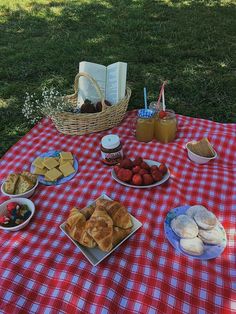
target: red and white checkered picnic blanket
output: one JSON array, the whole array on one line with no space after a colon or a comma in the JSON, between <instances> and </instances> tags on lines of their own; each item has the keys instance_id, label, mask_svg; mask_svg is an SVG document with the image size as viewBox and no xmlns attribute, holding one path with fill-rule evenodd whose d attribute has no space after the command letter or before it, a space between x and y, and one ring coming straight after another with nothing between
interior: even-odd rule
<instances>
[{"instance_id":1,"label":"red and white checkered picnic blanket","mask_svg":"<svg viewBox=\"0 0 236 314\"><path fill-rule=\"evenodd\" d=\"M132 128L136 111L127 112L124 122L111 130L83 136L67 136L59 133L48 119L44 119L8 151L0 161L0 181L4 180L8 173L29 170L32 162L39 154L52 150L70 151L77 156L79 163L79 171L73 179L65 184L54 186L39 185L31 200L35 203L36 209L35 215L27 227L17 232L6 232L0 229L0 313L154 313L236 313L236 240L235 236L236 222L236 124L221 124L210 121L182 116L178 116L179 130L175 141L168 144L161 144L155 141L148 143L136 142ZM58 226L67 219L70 209L74 206L81 208L104 193L124 204L135 217L142 222L143 226L96 267L92 266L80 251L66 236ZM163 225L167 212L177 206L201 204L214 212L226 230L228 244L221 256L215 259L204 261L186 257L174 249L165 237ZM167 183L151 189L135 189L123 186L111 179L111 168L101 163L100 146L101 138L108 133L118 134L121 139L125 155L131 158L140 155L144 158L165 162L170 169L171 177ZM204 165L194 164L188 159L185 144L192 139L198 140L207 136L218 153L218 158ZM0 194L0 202L6 201L6 197Z\"/></svg>"}]
</instances>

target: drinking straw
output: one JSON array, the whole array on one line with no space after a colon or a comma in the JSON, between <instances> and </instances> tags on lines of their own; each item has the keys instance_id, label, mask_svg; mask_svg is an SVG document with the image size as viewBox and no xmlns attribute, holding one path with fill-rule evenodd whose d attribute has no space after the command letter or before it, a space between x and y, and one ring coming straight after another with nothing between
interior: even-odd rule
<instances>
[{"instance_id":1,"label":"drinking straw","mask_svg":"<svg viewBox=\"0 0 236 314\"><path fill-rule=\"evenodd\" d=\"M145 108L147 111L147 94L146 87L144 87L144 100Z\"/></svg>"},{"instance_id":2,"label":"drinking straw","mask_svg":"<svg viewBox=\"0 0 236 314\"><path fill-rule=\"evenodd\" d=\"M165 103L165 97L164 92L164 88L163 86L162 97L162 108L164 112L166 108Z\"/></svg>"},{"instance_id":3,"label":"drinking straw","mask_svg":"<svg viewBox=\"0 0 236 314\"><path fill-rule=\"evenodd\" d=\"M160 103L161 98L162 96L163 104L163 111L165 111L165 103L164 92L164 88L167 81L163 81L165 82L162 84L158 98L157 105L158 108Z\"/></svg>"}]
</instances>

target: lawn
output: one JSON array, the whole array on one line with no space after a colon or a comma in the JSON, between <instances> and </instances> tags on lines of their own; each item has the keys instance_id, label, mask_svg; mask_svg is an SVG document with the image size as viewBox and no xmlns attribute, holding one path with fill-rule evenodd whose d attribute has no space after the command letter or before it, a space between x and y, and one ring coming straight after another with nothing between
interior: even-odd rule
<instances>
[{"instance_id":1,"label":"lawn","mask_svg":"<svg viewBox=\"0 0 236 314\"><path fill-rule=\"evenodd\" d=\"M143 87L147 86L149 101L155 100L162 82L167 79L166 100L168 106L180 114L227 123L236 121L236 1L202 0L171 1L167 0L84 0L56 1L0 0L1 12L0 21L1 25L0 90L0 157L32 127L24 118L21 111L26 91L38 93L43 86L55 86L62 94L70 94L73 90L73 80L78 70L79 62L85 60L106 65L118 61L128 62L128 83L133 91L128 110L141 107L143 102Z\"/></svg>"}]
</instances>

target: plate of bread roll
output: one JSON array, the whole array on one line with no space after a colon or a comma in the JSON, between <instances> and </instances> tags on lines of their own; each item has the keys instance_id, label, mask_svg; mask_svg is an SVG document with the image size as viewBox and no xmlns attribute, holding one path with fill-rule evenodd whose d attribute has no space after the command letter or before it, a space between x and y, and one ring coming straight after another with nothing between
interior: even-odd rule
<instances>
[{"instance_id":1,"label":"plate of bread roll","mask_svg":"<svg viewBox=\"0 0 236 314\"><path fill-rule=\"evenodd\" d=\"M38 176L38 181L45 185L55 185L62 184L70 180L75 176L78 171L78 162L76 157L72 153L67 151L62 151L52 150L47 152L41 153L39 156L35 157L31 165L31 169L30 169L32 173Z\"/></svg>"},{"instance_id":2,"label":"plate of bread roll","mask_svg":"<svg viewBox=\"0 0 236 314\"><path fill-rule=\"evenodd\" d=\"M227 239L225 229L212 211L201 205L196 205L192 206L186 205L171 210L167 215L164 224L165 235L174 248L179 252L185 255L198 259L206 260L215 258L221 255L227 244Z\"/></svg>"},{"instance_id":3,"label":"plate of bread roll","mask_svg":"<svg viewBox=\"0 0 236 314\"><path fill-rule=\"evenodd\" d=\"M125 206L124 206L119 202L113 200L104 194L81 210L75 207L72 208L66 221L60 225L61 229L67 236L80 250L93 266L97 265L108 256L142 226L142 223L129 213Z\"/></svg>"}]
</instances>

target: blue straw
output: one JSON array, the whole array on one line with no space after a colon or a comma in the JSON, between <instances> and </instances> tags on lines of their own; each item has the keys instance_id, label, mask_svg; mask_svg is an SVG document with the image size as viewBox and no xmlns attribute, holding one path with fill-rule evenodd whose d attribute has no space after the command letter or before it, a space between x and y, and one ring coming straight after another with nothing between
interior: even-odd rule
<instances>
[{"instance_id":1,"label":"blue straw","mask_svg":"<svg viewBox=\"0 0 236 314\"><path fill-rule=\"evenodd\" d=\"M145 108L147 111L147 94L146 87L144 87L144 100Z\"/></svg>"}]
</instances>

